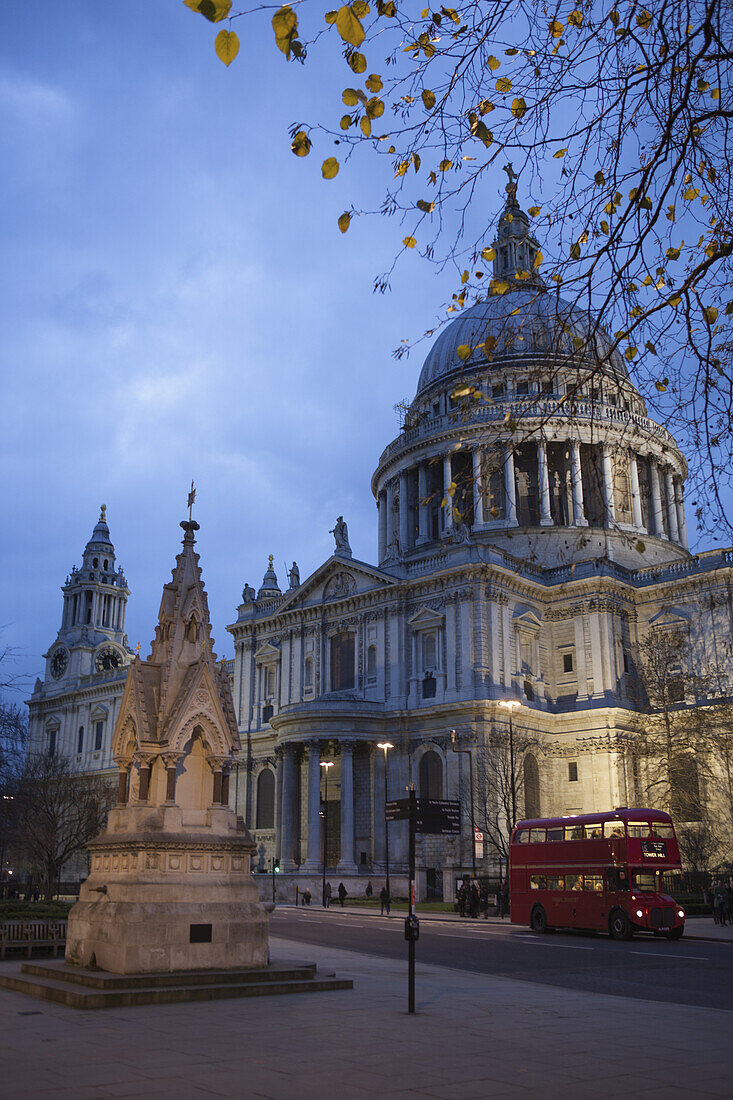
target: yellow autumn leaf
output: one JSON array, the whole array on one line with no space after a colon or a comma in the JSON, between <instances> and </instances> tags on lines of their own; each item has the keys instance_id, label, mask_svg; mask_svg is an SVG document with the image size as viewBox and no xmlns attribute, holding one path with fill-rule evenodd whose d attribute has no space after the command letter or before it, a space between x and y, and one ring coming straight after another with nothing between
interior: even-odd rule
<instances>
[{"instance_id":1,"label":"yellow autumn leaf","mask_svg":"<svg viewBox=\"0 0 733 1100\"><path fill-rule=\"evenodd\" d=\"M374 93L379 92L383 86L382 78L377 74L371 74L365 82L365 85L368 90Z\"/></svg>"},{"instance_id":2,"label":"yellow autumn leaf","mask_svg":"<svg viewBox=\"0 0 733 1100\"><path fill-rule=\"evenodd\" d=\"M537 217L540 213L542 209L538 206L532 206L528 208L528 214L532 217Z\"/></svg>"},{"instance_id":3,"label":"yellow autumn leaf","mask_svg":"<svg viewBox=\"0 0 733 1100\"><path fill-rule=\"evenodd\" d=\"M594 177L594 182L598 185L604 185L605 181L604 173L599 170Z\"/></svg>"},{"instance_id":4,"label":"yellow autumn leaf","mask_svg":"<svg viewBox=\"0 0 733 1100\"><path fill-rule=\"evenodd\" d=\"M227 17L231 8L231 0L184 0L184 4L191 10L201 14L209 21L213 23L219 22Z\"/></svg>"},{"instance_id":5,"label":"yellow autumn leaf","mask_svg":"<svg viewBox=\"0 0 733 1100\"><path fill-rule=\"evenodd\" d=\"M579 259L581 255L580 245L576 242L577 243L573 243L570 249L570 257L575 260Z\"/></svg>"},{"instance_id":6,"label":"yellow autumn leaf","mask_svg":"<svg viewBox=\"0 0 733 1100\"><path fill-rule=\"evenodd\" d=\"M543 255L539 250L535 255L533 267L538 270L543 261Z\"/></svg>"},{"instance_id":7,"label":"yellow autumn leaf","mask_svg":"<svg viewBox=\"0 0 733 1100\"><path fill-rule=\"evenodd\" d=\"M583 16L582 12L576 9L570 12L568 16L568 24L577 27L581 27L583 20Z\"/></svg>"},{"instance_id":8,"label":"yellow autumn leaf","mask_svg":"<svg viewBox=\"0 0 733 1100\"><path fill-rule=\"evenodd\" d=\"M705 319L709 324L713 324L717 320L718 314L718 309L714 307L708 307L703 309L703 315Z\"/></svg>"},{"instance_id":9,"label":"yellow autumn leaf","mask_svg":"<svg viewBox=\"0 0 733 1100\"><path fill-rule=\"evenodd\" d=\"M351 214L348 212L344 212L338 219L338 226L342 234L347 232L350 224L351 218Z\"/></svg>"},{"instance_id":10,"label":"yellow autumn leaf","mask_svg":"<svg viewBox=\"0 0 733 1100\"><path fill-rule=\"evenodd\" d=\"M305 131L301 130L295 135L291 144L291 149L294 154L300 157L307 156L311 148L311 142Z\"/></svg>"},{"instance_id":11,"label":"yellow autumn leaf","mask_svg":"<svg viewBox=\"0 0 733 1100\"><path fill-rule=\"evenodd\" d=\"M425 89L421 94L422 101L426 109L430 110L435 106L436 98L434 93L430 90Z\"/></svg>"},{"instance_id":12,"label":"yellow autumn leaf","mask_svg":"<svg viewBox=\"0 0 733 1100\"><path fill-rule=\"evenodd\" d=\"M353 0L351 7L352 12L357 18L362 19L367 13L368 15L370 9L369 4L366 0Z\"/></svg>"},{"instance_id":13,"label":"yellow autumn leaf","mask_svg":"<svg viewBox=\"0 0 733 1100\"><path fill-rule=\"evenodd\" d=\"M699 194L699 189L692 187L688 187L683 193L683 198L686 200L691 201L695 199Z\"/></svg>"},{"instance_id":14,"label":"yellow autumn leaf","mask_svg":"<svg viewBox=\"0 0 733 1100\"><path fill-rule=\"evenodd\" d=\"M431 213L435 207L435 203L427 200L419 199L416 203L417 208L426 213Z\"/></svg>"},{"instance_id":15,"label":"yellow autumn leaf","mask_svg":"<svg viewBox=\"0 0 733 1100\"><path fill-rule=\"evenodd\" d=\"M600 229L604 234L608 235L610 231L609 223L604 219L600 223Z\"/></svg>"},{"instance_id":16,"label":"yellow autumn leaf","mask_svg":"<svg viewBox=\"0 0 733 1100\"><path fill-rule=\"evenodd\" d=\"M409 161L402 161L397 167L394 179L400 176L404 176L407 171L409 167Z\"/></svg>"},{"instance_id":17,"label":"yellow autumn leaf","mask_svg":"<svg viewBox=\"0 0 733 1100\"><path fill-rule=\"evenodd\" d=\"M415 238L411 236L408 236L403 239L403 245L407 248L414 248L417 242Z\"/></svg>"},{"instance_id":18,"label":"yellow autumn leaf","mask_svg":"<svg viewBox=\"0 0 733 1100\"><path fill-rule=\"evenodd\" d=\"M679 258L680 254L680 249L671 247L667 249L665 254L668 259L675 260Z\"/></svg>"},{"instance_id":19,"label":"yellow autumn leaf","mask_svg":"<svg viewBox=\"0 0 733 1100\"><path fill-rule=\"evenodd\" d=\"M486 262L490 262L496 259L496 254L494 249L490 247L487 247L481 250L481 255Z\"/></svg>"},{"instance_id":20,"label":"yellow autumn leaf","mask_svg":"<svg viewBox=\"0 0 733 1100\"><path fill-rule=\"evenodd\" d=\"M239 51L239 40L236 33L225 30L221 30L217 35L215 41L215 51L220 60L228 67L236 57Z\"/></svg>"},{"instance_id":21,"label":"yellow autumn leaf","mask_svg":"<svg viewBox=\"0 0 733 1100\"><path fill-rule=\"evenodd\" d=\"M492 280L490 284L490 292L501 296L509 290L509 283L503 280Z\"/></svg>"},{"instance_id":22,"label":"yellow autumn leaf","mask_svg":"<svg viewBox=\"0 0 733 1100\"><path fill-rule=\"evenodd\" d=\"M452 161L448 160L449 159L445 159L440 162L439 169L442 173L448 170L452 167Z\"/></svg>"},{"instance_id":23,"label":"yellow autumn leaf","mask_svg":"<svg viewBox=\"0 0 733 1100\"><path fill-rule=\"evenodd\" d=\"M337 159L333 157L325 159L322 165L322 175L324 179L333 179L338 173L340 165Z\"/></svg>"},{"instance_id":24,"label":"yellow autumn leaf","mask_svg":"<svg viewBox=\"0 0 733 1100\"><path fill-rule=\"evenodd\" d=\"M456 353L458 357L462 360L468 359L471 355L473 349L469 345L463 344L456 347Z\"/></svg>"},{"instance_id":25,"label":"yellow autumn leaf","mask_svg":"<svg viewBox=\"0 0 733 1100\"><path fill-rule=\"evenodd\" d=\"M289 5L284 5L272 17L272 24L278 48L289 58L291 50L291 43L297 31L298 20L296 14Z\"/></svg>"},{"instance_id":26,"label":"yellow autumn leaf","mask_svg":"<svg viewBox=\"0 0 733 1100\"><path fill-rule=\"evenodd\" d=\"M369 119L373 119L381 117L383 115L385 108L383 101L376 97L372 97L366 104L366 113Z\"/></svg>"},{"instance_id":27,"label":"yellow autumn leaf","mask_svg":"<svg viewBox=\"0 0 733 1100\"><path fill-rule=\"evenodd\" d=\"M367 63L365 56L360 53L355 51L348 57L347 62L354 73L358 75L366 71Z\"/></svg>"},{"instance_id":28,"label":"yellow autumn leaf","mask_svg":"<svg viewBox=\"0 0 733 1100\"><path fill-rule=\"evenodd\" d=\"M652 14L647 10L643 10L640 14L636 16L636 22L638 26L644 29L650 26L652 19Z\"/></svg>"},{"instance_id":29,"label":"yellow autumn leaf","mask_svg":"<svg viewBox=\"0 0 733 1100\"><path fill-rule=\"evenodd\" d=\"M630 346L626 348L624 353L625 357L628 361L632 361L636 357L638 348Z\"/></svg>"},{"instance_id":30,"label":"yellow autumn leaf","mask_svg":"<svg viewBox=\"0 0 733 1100\"><path fill-rule=\"evenodd\" d=\"M551 37L555 38L559 38L563 35L564 28L563 24L556 20L549 21L548 27Z\"/></svg>"},{"instance_id":31,"label":"yellow autumn leaf","mask_svg":"<svg viewBox=\"0 0 733 1100\"><path fill-rule=\"evenodd\" d=\"M496 90L502 92L509 92L512 88L512 82L509 78L504 77L497 79L495 86Z\"/></svg>"},{"instance_id":32,"label":"yellow autumn leaf","mask_svg":"<svg viewBox=\"0 0 733 1100\"><path fill-rule=\"evenodd\" d=\"M360 119L360 127L365 137L368 138L371 136L371 122L369 117L365 116Z\"/></svg>"},{"instance_id":33,"label":"yellow autumn leaf","mask_svg":"<svg viewBox=\"0 0 733 1100\"><path fill-rule=\"evenodd\" d=\"M336 27L342 39L351 45L358 47L364 39L365 35L364 29L358 17L354 14L353 5L349 6L344 5L338 10L336 20Z\"/></svg>"},{"instance_id":34,"label":"yellow autumn leaf","mask_svg":"<svg viewBox=\"0 0 733 1100\"><path fill-rule=\"evenodd\" d=\"M515 98L512 103L511 108L513 116L519 120L523 117L527 109L526 101L522 98Z\"/></svg>"},{"instance_id":35,"label":"yellow autumn leaf","mask_svg":"<svg viewBox=\"0 0 733 1100\"><path fill-rule=\"evenodd\" d=\"M555 160L564 157L568 151L567 148L562 148L564 149L559 150L553 154Z\"/></svg>"},{"instance_id":36,"label":"yellow autumn leaf","mask_svg":"<svg viewBox=\"0 0 733 1100\"><path fill-rule=\"evenodd\" d=\"M487 60L487 64L490 69L494 71L500 67L501 62L497 58L492 55L491 54Z\"/></svg>"},{"instance_id":37,"label":"yellow autumn leaf","mask_svg":"<svg viewBox=\"0 0 733 1100\"><path fill-rule=\"evenodd\" d=\"M714 100L718 100L720 97L720 89L715 88L711 92L711 98Z\"/></svg>"}]
</instances>

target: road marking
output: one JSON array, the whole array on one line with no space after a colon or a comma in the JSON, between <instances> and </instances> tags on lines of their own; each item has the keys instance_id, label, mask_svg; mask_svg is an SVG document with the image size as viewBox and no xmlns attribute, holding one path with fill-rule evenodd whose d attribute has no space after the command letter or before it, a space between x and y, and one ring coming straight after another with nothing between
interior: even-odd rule
<instances>
[{"instance_id":1,"label":"road marking","mask_svg":"<svg viewBox=\"0 0 733 1100\"><path fill-rule=\"evenodd\" d=\"M520 941L528 945L544 947L553 947L563 949L591 951L595 948L583 946L554 943L540 942L527 938ZM449 938L456 938L455 934L442 932L435 932L434 935ZM517 937L518 941L521 938Z\"/></svg>"},{"instance_id":2,"label":"road marking","mask_svg":"<svg viewBox=\"0 0 733 1100\"><path fill-rule=\"evenodd\" d=\"M680 959L684 959L698 961L710 961L708 957L690 956L681 956L676 954L671 956L667 955L661 951L657 952L635 950L631 949L629 953L651 956L657 958L665 959L674 958L675 960Z\"/></svg>"}]
</instances>

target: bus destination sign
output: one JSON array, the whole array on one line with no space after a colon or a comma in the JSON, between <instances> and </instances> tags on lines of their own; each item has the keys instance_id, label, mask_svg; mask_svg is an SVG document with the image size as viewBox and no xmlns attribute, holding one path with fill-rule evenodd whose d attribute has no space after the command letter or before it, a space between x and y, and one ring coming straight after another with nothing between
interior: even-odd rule
<instances>
[{"instance_id":1,"label":"bus destination sign","mask_svg":"<svg viewBox=\"0 0 733 1100\"><path fill-rule=\"evenodd\" d=\"M665 841L661 840L655 840L651 841L645 840L641 840L641 852L643 857L651 859L667 859L667 846Z\"/></svg>"}]
</instances>

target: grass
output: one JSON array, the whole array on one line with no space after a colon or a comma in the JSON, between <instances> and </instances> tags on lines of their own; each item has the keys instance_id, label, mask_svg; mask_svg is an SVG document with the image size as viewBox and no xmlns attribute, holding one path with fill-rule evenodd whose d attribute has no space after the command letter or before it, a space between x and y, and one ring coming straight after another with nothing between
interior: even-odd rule
<instances>
[{"instance_id":1,"label":"grass","mask_svg":"<svg viewBox=\"0 0 733 1100\"><path fill-rule=\"evenodd\" d=\"M72 903L60 902L28 902L17 899L0 901L0 920L62 919L66 918Z\"/></svg>"},{"instance_id":2,"label":"grass","mask_svg":"<svg viewBox=\"0 0 733 1100\"><path fill-rule=\"evenodd\" d=\"M450 902L431 901L429 902L418 902L415 909L419 912L430 912L453 913L457 911L454 903ZM378 897L366 898L351 898L347 897L345 902L346 906L354 906L376 908L380 908L381 904ZM392 898L391 906L392 910L408 911L408 900L404 898ZM334 907L338 905L338 899L332 899L331 905Z\"/></svg>"}]
</instances>

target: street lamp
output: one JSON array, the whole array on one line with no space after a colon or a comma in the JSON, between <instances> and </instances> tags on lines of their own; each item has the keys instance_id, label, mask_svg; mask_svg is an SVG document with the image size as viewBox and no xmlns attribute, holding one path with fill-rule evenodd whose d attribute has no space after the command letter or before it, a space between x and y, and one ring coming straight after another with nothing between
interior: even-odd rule
<instances>
[{"instance_id":1,"label":"street lamp","mask_svg":"<svg viewBox=\"0 0 733 1100\"><path fill-rule=\"evenodd\" d=\"M516 823L516 783L514 763L514 749L512 712L523 705L518 700L502 700L497 704L509 711L509 735L510 757L512 818L510 825L510 835Z\"/></svg>"},{"instance_id":2,"label":"street lamp","mask_svg":"<svg viewBox=\"0 0 733 1100\"><path fill-rule=\"evenodd\" d=\"M390 896L390 877L388 827L387 811L388 789L387 756L388 751L394 748L394 744L388 742L378 743L377 747L383 750L384 755L385 775L385 855L386 877L386 888L388 899Z\"/></svg>"},{"instance_id":3,"label":"street lamp","mask_svg":"<svg viewBox=\"0 0 733 1100\"><path fill-rule=\"evenodd\" d=\"M473 767L472 754L470 749L458 749L456 746L456 729L450 729L451 747L454 753L464 754L468 756L469 768L471 833L472 873L474 880L477 876L476 865L476 833L474 811L474 796Z\"/></svg>"},{"instance_id":4,"label":"street lamp","mask_svg":"<svg viewBox=\"0 0 733 1100\"><path fill-rule=\"evenodd\" d=\"M334 766L334 761L322 761L319 766L324 769L325 781L325 792L323 818L323 860L322 883L322 905L326 908L326 867L327 845L328 795L328 779L329 769Z\"/></svg>"}]
</instances>

